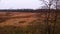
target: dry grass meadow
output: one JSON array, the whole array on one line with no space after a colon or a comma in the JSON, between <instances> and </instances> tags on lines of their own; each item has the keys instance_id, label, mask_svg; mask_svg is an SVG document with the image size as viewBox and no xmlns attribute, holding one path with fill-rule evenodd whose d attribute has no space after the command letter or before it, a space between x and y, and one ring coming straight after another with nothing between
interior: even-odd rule
<instances>
[{"instance_id":1,"label":"dry grass meadow","mask_svg":"<svg viewBox=\"0 0 60 34\"><path fill-rule=\"evenodd\" d=\"M47 30L46 19L47 13L42 12L38 13L34 12L36 13L30 12L0 12L0 34L47 34ZM51 25L50 29L51 29L50 33L52 34L53 30L54 18L55 14L51 13L50 14L49 18L50 16L49 20L49 24L52 24ZM58 12L58 16L57 20L58 18L57 23L55 29L56 27L55 31L55 34L60 34L60 25L59 27L60 23L60 14ZM51 22L52 23L50 23L50 22Z\"/></svg>"}]
</instances>

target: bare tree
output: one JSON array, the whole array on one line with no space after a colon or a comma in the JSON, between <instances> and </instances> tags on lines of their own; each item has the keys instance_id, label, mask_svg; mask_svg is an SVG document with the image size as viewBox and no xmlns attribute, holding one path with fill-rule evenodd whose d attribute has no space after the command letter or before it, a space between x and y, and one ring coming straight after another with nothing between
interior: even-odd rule
<instances>
[{"instance_id":1,"label":"bare tree","mask_svg":"<svg viewBox=\"0 0 60 34\"><path fill-rule=\"evenodd\" d=\"M54 23L53 32L52 34L55 34L55 28L57 21L57 9L59 9L58 6L58 1L60 0L55 0L56 6L55 17Z\"/></svg>"},{"instance_id":2,"label":"bare tree","mask_svg":"<svg viewBox=\"0 0 60 34\"><path fill-rule=\"evenodd\" d=\"M44 4L45 7L43 8L47 9L51 9L52 4L53 6L53 1L55 0L39 0L43 2L41 3ZM44 6L42 6L42 7L43 7ZM48 8L45 8L46 7Z\"/></svg>"},{"instance_id":3,"label":"bare tree","mask_svg":"<svg viewBox=\"0 0 60 34\"><path fill-rule=\"evenodd\" d=\"M39 0L43 2L42 4L44 4L46 6L42 8L49 9L46 15L48 16L46 16L46 20L47 30L47 34L51 34L51 23L50 25L49 20L50 16L49 18L50 14L50 10L52 5L54 6L56 5L53 5L54 1L55 0L46 0L48 1L44 0ZM45 8L46 7L48 8Z\"/></svg>"},{"instance_id":4,"label":"bare tree","mask_svg":"<svg viewBox=\"0 0 60 34\"><path fill-rule=\"evenodd\" d=\"M48 13L47 14L47 18L46 16L47 20L46 22L47 24L47 30L48 28L47 32L49 33L46 34L51 34L50 31L51 27L50 29L51 25L49 25L49 23L47 22L49 22L50 10L53 5L54 8L52 9L56 9L55 13L55 17L53 30L52 34L54 34L55 30L55 28L57 21L57 9L60 9L57 7L60 7L59 3L57 2L60 0L46 0L48 1L44 0L39 0L43 2L42 4L44 4L44 6L42 6L42 9L49 9Z\"/></svg>"}]
</instances>

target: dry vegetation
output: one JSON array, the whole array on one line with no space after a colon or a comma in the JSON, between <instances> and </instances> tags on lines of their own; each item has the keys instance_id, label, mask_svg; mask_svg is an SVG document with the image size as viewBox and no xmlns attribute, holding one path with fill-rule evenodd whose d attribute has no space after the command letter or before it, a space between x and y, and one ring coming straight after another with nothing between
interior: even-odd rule
<instances>
[{"instance_id":1,"label":"dry vegetation","mask_svg":"<svg viewBox=\"0 0 60 34\"><path fill-rule=\"evenodd\" d=\"M46 12L35 13L37 12L32 13L34 12L0 12L0 34L47 34L47 29L46 20L47 12L45 13ZM51 12L49 18L49 23L51 26L50 25L51 34L52 34L54 23L54 18L55 20L54 16L55 16L54 12ZM57 18L58 16L56 25L55 30L55 34L60 34L60 14L58 12L58 14Z\"/></svg>"},{"instance_id":2,"label":"dry vegetation","mask_svg":"<svg viewBox=\"0 0 60 34\"><path fill-rule=\"evenodd\" d=\"M19 26L23 25L24 26L28 25L28 23L34 20L36 20L36 15L35 17L36 13L26 13L22 12L24 13L20 12L11 12L9 13L3 12L1 18L0 16L1 21L0 22L0 26L7 26L11 25L15 26ZM4 15L4 13L5 13L5 14ZM4 22L4 20L5 20L5 21Z\"/></svg>"}]
</instances>

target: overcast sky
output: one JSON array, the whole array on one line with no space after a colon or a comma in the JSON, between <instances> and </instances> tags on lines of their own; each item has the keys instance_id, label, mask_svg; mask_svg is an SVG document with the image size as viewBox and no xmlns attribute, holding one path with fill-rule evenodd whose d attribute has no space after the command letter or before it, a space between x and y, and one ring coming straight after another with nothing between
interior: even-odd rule
<instances>
[{"instance_id":1,"label":"overcast sky","mask_svg":"<svg viewBox=\"0 0 60 34\"><path fill-rule=\"evenodd\" d=\"M41 2L38 0L0 0L0 9L36 9L40 8L41 4L40 6Z\"/></svg>"}]
</instances>

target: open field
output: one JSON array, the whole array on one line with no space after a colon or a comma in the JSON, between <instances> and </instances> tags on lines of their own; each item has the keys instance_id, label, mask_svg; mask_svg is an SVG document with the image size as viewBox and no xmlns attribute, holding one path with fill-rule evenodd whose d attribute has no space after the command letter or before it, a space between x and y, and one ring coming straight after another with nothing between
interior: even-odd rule
<instances>
[{"instance_id":1,"label":"open field","mask_svg":"<svg viewBox=\"0 0 60 34\"><path fill-rule=\"evenodd\" d=\"M3 12L0 18L4 20L4 19L6 20L2 22L1 21L0 26L8 26L12 25L15 26L19 26L23 25L25 27L27 24L28 26L28 23L34 20L36 20L36 16L34 15L37 13L26 13L22 12L24 13L14 12L12 13L11 11L9 15L8 14L7 15L5 11L4 14Z\"/></svg>"},{"instance_id":2,"label":"open field","mask_svg":"<svg viewBox=\"0 0 60 34\"><path fill-rule=\"evenodd\" d=\"M45 23L48 21L46 21L48 13L46 12L47 13L43 12L36 13L35 11L35 13L31 12L0 12L0 34L47 34L47 30L46 32L47 28L47 24ZM54 27L53 29L54 25L55 21L54 22L55 17L55 13L51 12L49 16L49 19L50 31L51 29L50 33L52 34L53 32L53 31ZM55 33L54 31L55 34L60 34L60 13L57 13L57 21L55 29Z\"/></svg>"},{"instance_id":3,"label":"open field","mask_svg":"<svg viewBox=\"0 0 60 34\"><path fill-rule=\"evenodd\" d=\"M23 25L24 26L29 25L29 23L33 21L38 19L37 14L39 13L30 13L18 12L0 12L0 17L1 21L0 22L0 26L3 26L1 27L6 26L12 25L15 26L19 26ZM43 15L42 14L40 19L42 19L43 20L45 16Z\"/></svg>"}]
</instances>

